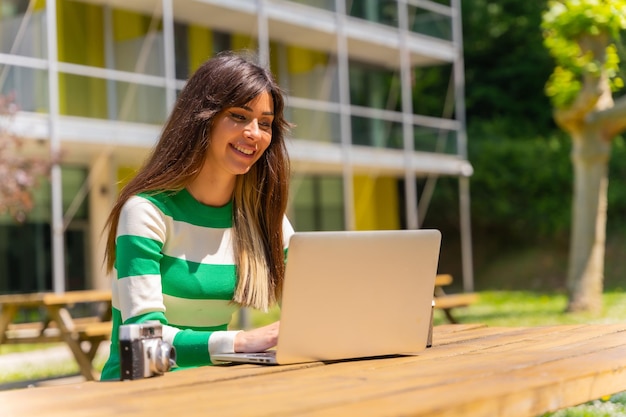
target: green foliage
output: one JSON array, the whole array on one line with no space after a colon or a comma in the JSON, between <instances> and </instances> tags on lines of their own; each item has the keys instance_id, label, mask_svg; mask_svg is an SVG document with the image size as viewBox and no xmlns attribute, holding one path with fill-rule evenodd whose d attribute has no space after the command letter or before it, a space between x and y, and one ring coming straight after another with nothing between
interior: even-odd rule
<instances>
[{"instance_id":1,"label":"green foliage","mask_svg":"<svg viewBox=\"0 0 626 417\"><path fill-rule=\"evenodd\" d=\"M620 60L616 43L620 41L620 31L626 28L626 0L550 0L548 4L548 9L544 12L541 26L543 30L544 44L556 61L556 66L544 90L555 108L566 108L574 102L582 87L583 79L587 74L596 77L606 74L613 91L618 91L625 85L619 73ZM602 57L594 56L592 52L581 48L581 40L586 37L606 38L606 56Z\"/></svg>"},{"instance_id":2,"label":"green foliage","mask_svg":"<svg viewBox=\"0 0 626 417\"><path fill-rule=\"evenodd\" d=\"M548 2L549 9L544 15L544 25L547 30L553 31L555 36L569 40L575 40L584 34L595 36L608 32L611 37L618 37L621 29L626 28L626 1L622 0L552 0Z\"/></svg>"},{"instance_id":3,"label":"green foliage","mask_svg":"<svg viewBox=\"0 0 626 417\"><path fill-rule=\"evenodd\" d=\"M507 128L497 121L473 126L469 131L468 152L475 174L470 178L472 227L473 236L487 236L491 239L512 248L544 241L563 242L568 241L571 222L571 211L573 172L570 156L571 142L563 132L556 132L548 137L520 138L516 136L506 136L502 132ZM616 180L609 181L607 231L612 232L626 231L626 187L622 187L619 178L626 178L626 140L620 137L612 140L612 152L609 168L609 177ZM446 230L458 230L458 213L454 209L458 204L458 181L453 178L439 178L424 224Z\"/></svg>"},{"instance_id":4,"label":"green foliage","mask_svg":"<svg viewBox=\"0 0 626 417\"><path fill-rule=\"evenodd\" d=\"M609 187L607 199L608 212L607 223L607 231L617 230L626 231L626 188L621 185L622 178L626 178L626 142L622 136L615 138L612 142L611 157L609 163L609 176L612 180L609 181Z\"/></svg>"},{"instance_id":5,"label":"green foliage","mask_svg":"<svg viewBox=\"0 0 626 417\"><path fill-rule=\"evenodd\" d=\"M568 233L571 219L572 171L569 155L570 141L563 136L541 137L523 140L504 136L491 136L488 124L478 132L470 132L469 159L474 169L474 175L470 178L472 227L474 236L489 235L491 239L513 246L526 244L544 239L564 240ZM440 179L426 218L428 224L445 229L454 228L458 220L453 218L450 207L456 207L457 181L453 179ZM495 127L496 131L500 131L501 127Z\"/></svg>"},{"instance_id":6,"label":"green foliage","mask_svg":"<svg viewBox=\"0 0 626 417\"><path fill-rule=\"evenodd\" d=\"M508 136L521 133L526 136L547 135L556 127L552 118L550 101L543 93L545 83L554 67L554 63L547 50L541 46L543 41L540 25L542 13L545 8L546 1L492 0L473 0L462 2L463 29L463 42L465 66L467 118L469 125L496 122L505 129L500 133Z\"/></svg>"}]
</instances>

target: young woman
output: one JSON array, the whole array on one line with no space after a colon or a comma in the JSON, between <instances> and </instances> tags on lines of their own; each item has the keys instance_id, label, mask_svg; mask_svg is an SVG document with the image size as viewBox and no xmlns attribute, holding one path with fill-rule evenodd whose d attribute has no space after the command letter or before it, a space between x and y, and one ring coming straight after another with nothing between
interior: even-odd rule
<instances>
[{"instance_id":1,"label":"young woman","mask_svg":"<svg viewBox=\"0 0 626 417\"><path fill-rule=\"evenodd\" d=\"M191 77L182 91L155 147L146 163L121 192L107 222L106 264L109 271L115 270L117 276L113 284L113 327L110 356L102 372L102 380L120 378L118 325L157 320L163 324L163 339L175 347L178 368L193 367L211 364L211 354L218 352L242 352L266 350L276 344L280 322L249 331L230 331L226 329L234 311L243 306L266 310L280 299L284 272L285 252L293 230L285 215L289 175L289 162L284 141L288 125L283 115L284 105L282 93L269 71L242 56L229 52L219 54L202 65Z\"/></svg>"}]
</instances>

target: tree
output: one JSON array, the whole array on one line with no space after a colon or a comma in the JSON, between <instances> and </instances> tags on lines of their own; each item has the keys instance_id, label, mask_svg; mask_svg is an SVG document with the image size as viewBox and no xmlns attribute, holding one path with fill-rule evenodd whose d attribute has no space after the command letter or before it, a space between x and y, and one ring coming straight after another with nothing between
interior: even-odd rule
<instances>
[{"instance_id":1,"label":"tree","mask_svg":"<svg viewBox=\"0 0 626 417\"><path fill-rule=\"evenodd\" d=\"M27 213L33 208L34 201L32 191L39 185L39 180L47 176L50 172L51 162L46 159L28 156L23 153L24 139L15 133L12 127L13 120L18 108L12 96L0 96L0 179L0 214L9 214L18 222L25 222Z\"/></svg>"},{"instance_id":2,"label":"tree","mask_svg":"<svg viewBox=\"0 0 626 417\"><path fill-rule=\"evenodd\" d=\"M545 45L556 61L556 66L546 85L546 94L550 97L557 125L571 136L572 144L571 158L574 172L574 194L567 283L569 300L567 311L598 311L602 306L608 183L608 166L612 140L626 129L626 96L619 97L615 94L625 85L619 74L619 59L620 31L626 28L626 0L550 0L543 16L542 25Z\"/></svg>"}]
</instances>

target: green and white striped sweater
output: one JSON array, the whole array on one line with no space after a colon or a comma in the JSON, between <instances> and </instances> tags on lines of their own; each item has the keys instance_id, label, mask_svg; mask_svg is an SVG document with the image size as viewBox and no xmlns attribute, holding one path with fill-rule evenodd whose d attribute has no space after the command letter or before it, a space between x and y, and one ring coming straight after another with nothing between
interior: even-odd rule
<instances>
[{"instance_id":1,"label":"green and white striped sweater","mask_svg":"<svg viewBox=\"0 0 626 417\"><path fill-rule=\"evenodd\" d=\"M232 203L219 207L210 207L197 202L185 189L175 194L138 195L129 199L122 208L117 232L116 263L117 278L112 286L113 326L110 355L103 369L101 380L120 379L118 326L122 324L139 323L149 320L159 320L163 325L163 339L176 347L178 369L211 364L210 354L218 352L232 352L236 331L228 331L227 327L238 306L232 303L236 279L232 240ZM286 217L283 222L284 247L286 251L293 229Z\"/></svg>"}]
</instances>

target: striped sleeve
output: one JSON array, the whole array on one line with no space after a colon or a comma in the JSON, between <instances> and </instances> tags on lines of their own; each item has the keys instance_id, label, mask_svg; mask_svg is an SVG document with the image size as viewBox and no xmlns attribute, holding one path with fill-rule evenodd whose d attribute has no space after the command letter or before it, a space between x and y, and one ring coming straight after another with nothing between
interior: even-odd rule
<instances>
[{"instance_id":1,"label":"striped sleeve","mask_svg":"<svg viewBox=\"0 0 626 417\"><path fill-rule=\"evenodd\" d=\"M123 323L138 323L150 320L159 320L163 325L163 339L175 347L177 354L177 362L179 366L185 367L211 364L210 355L219 352L233 352L236 331L218 330L218 331L182 329L168 324L164 299L161 265L164 256L163 249L168 237L167 227L171 227L173 220L150 201L139 196L134 196L128 200L122 209L117 231L116 250L116 266L118 278L114 289L114 307L119 309Z\"/></svg>"},{"instance_id":2,"label":"striped sleeve","mask_svg":"<svg viewBox=\"0 0 626 417\"><path fill-rule=\"evenodd\" d=\"M165 312L163 301L160 270L161 250L165 241L166 231L166 222L164 217L158 209L148 201L140 197L131 197L123 207L121 212L117 230L116 248L117 292L117 307L120 311L124 322L131 318L153 312Z\"/></svg>"}]
</instances>

